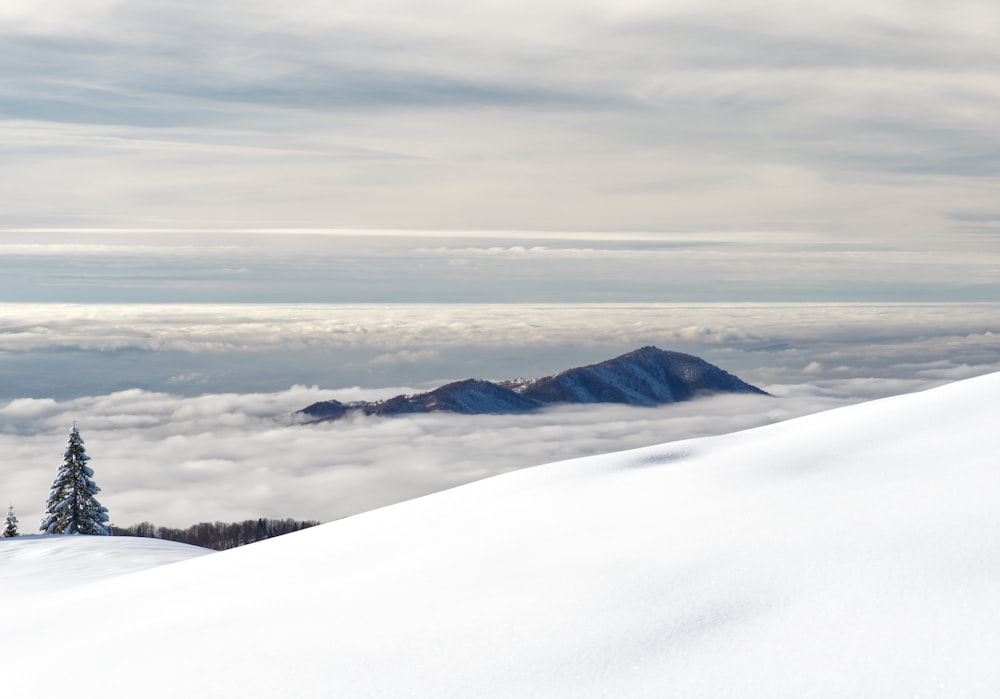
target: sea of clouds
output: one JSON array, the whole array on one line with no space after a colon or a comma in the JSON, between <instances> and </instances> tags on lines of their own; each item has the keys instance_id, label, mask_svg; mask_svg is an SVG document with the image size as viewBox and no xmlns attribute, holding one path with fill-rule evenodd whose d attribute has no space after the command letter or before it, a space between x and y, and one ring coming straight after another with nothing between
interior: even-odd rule
<instances>
[{"instance_id":1,"label":"sea of clouds","mask_svg":"<svg viewBox=\"0 0 1000 699\"><path fill-rule=\"evenodd\" d=\"M531 305L89 305L10 304L0 306L0 497L13 504L27 532L39 518L72 421L79 423L105 504L119 526L145 521L174 526L266 516L329 520L511 470L551 461L748 428L877 397L919 390L1000 369L998 305L707 304ZM456 379L536 377L615 356L646 344L697 354L770 392L774 396L719 396L656 409L609 405L554 408L535 415L499 416L418 415L392 419L356 418L331 423L303 424L294 413L314 401L371 399L422 390Z\"/></svg>"}]
</instances>

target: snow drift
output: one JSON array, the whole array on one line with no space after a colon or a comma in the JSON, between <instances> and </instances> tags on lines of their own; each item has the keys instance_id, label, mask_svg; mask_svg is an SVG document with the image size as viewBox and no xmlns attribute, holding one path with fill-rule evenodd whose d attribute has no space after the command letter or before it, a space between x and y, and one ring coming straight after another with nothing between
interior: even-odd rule
<instances>
[{"instance_id":1,"label":"snow drift","mask_svg":"<svg viewBox=\"0 0 1000 699\"><path fill-rule=\"evenodd\" d=\"M1 591L5 632L0 657L4 690L12 696L142 697L804 697L980 697L1000 694L1000 508L996 426L1000 421L1000 373L916 394L871 402L740 433L552 464L509 474L247 547L29 595L27 591L46 578L45 565ZM82 537L65 541L93 558L121 554L114 540ZM30 564L30 545L0 539L4 571Z\"/></svg>"}]
</instances>

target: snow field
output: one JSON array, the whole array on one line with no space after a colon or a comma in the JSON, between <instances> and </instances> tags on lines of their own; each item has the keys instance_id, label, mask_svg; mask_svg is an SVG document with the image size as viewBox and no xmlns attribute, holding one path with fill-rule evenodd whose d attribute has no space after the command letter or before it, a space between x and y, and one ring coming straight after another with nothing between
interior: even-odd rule
<instances>
[{"instance_id":1,"label":"snow field","mask_svg":"<svg viewBox=\"0 0 1000 699\"><path fill-rule=\"evenodd\" d=\"M146 565L190 555L160 541L81 537L0 542L5 629L0 668L5 687L13 696L55 696L72 689L76 697L650 697L980 697L1000 694L1000 600L1000 468L995 427L1000 419L1000 373L920 393L858 405L739 433L557 463L500 476L254 545L159 567ZM68 619L87 632L85 644L57 640Z\"/></svg>"}]
</instances>

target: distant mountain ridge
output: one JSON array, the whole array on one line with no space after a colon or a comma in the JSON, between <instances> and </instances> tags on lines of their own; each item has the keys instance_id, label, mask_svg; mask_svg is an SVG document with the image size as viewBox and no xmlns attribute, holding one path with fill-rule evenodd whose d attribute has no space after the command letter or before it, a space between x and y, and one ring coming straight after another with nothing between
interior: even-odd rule
<instances>
[{"instance_id":1,"label":"distant mountain ridge","mask_svg":"<svg viewBox=\"0 0 1000 699\"><path fill-rule=\"evenodd\" d=\"M688 400L700 394L721 393L769 394L718 367L692 355L647 346L615 358L587 366L572 368L555 375L527 381L508 381L496 383L479 379L470 379L454 382L425 393L398 396L382 401L345 403L335 400L313 403L298 413L310 421L334 420L355 412L366 415L386 416L443 411L465 414L517 414L534 412L550 405L569 404L617 403L639 406L653 406Z\"/></svg>"}]
</instances>

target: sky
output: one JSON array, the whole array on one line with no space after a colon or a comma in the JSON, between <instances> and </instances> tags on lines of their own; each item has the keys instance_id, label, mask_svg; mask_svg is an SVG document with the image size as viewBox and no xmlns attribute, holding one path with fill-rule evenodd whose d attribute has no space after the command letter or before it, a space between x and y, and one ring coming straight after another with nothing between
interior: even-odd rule
<instances>
[{"instance_id":1,"label":"sky","mask_svg":"<svg viewBox=\"0 0 1000 699\"><path fill-rule=\"evenodd\" d=\"M104 303L414 303L805 302L1000 301L1000 238L964 233L919 239L820 238L792 232L625 233L528 231L391 231L145 232L17 231L0 232L0 299L7 302Z\"/></svg>"},{"instance_id":2,"label":"sky","mask_svg":"<svg viewBox=\"0 0 1000 699\"><path fill-rule=\"evenodd\" d=\"M225 0L205 4L182 0L8 0L0 4L0 410L0 447L15 457L0 464L0 493L34 522L73 419L95 446L94 464L117 523L191 524L192 520L271 516L330 519L495 473L551 460L736 429L1000 369L995 340L1000 299L1000 133L997 129L1000 7L971 0L931 6L891 0L837 3L766 1L576 2ZM534 423L427 419L333 427L292 425L294 412L318 398L377 398L466 378L536 377L622 354L646 344L698 354L777 395L766 407L719 401L650 413L557 410ZM468 434L494 445L487 458L469 459Z\"/></svg>"},{"instance_id":3,"label":"sky","mask_svg":"<svg viewBox=\"0 0 1000 699\"><path fill-rule=\"evenodd\" d=\"M0 10L0 138L2 298L13 301L262 302L522 302L639 301L998 300L1000 136L996 128L999 9L992 2L968 0L933 6L888 0L837 3L765 1L459 2L219 0L208 5L186 1L10 0Z\"/></svg>"}]
</instances>

